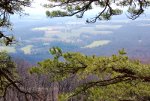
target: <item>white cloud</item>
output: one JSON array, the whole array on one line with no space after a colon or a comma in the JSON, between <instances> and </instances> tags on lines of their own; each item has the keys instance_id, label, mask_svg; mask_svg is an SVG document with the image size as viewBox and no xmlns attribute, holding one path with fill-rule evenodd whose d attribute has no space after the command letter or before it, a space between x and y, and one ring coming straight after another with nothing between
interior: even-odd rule
<instances>
[{"instance_id":1,"label":"white cloud","mask_svg":"<svg viewBox=\"0 0 150 101\"><path fill-rule=\"evenodd\" d=\"M42 31L49 30L53 30L51 28L45 27L35 27L37 28L32 28L32 31Z\"/></svg>"},{"instance_id":2,"label":"white cloud","mask_svg":"<svg viewBox=\"0 0 150 101\"><path fill-rule=\"evenodd\" d=\"M139 24L141 25L136 25L138 26L145 27L149 27L150 25L150 24Z\"/></svg>"},{"instance_id":3,"label":"white cloud","mask_svg":"<svg viewBox=\"0 0 150 101\"><path fill-rule=\"evenodd\" d=\"M149 18L145 18L141 19L142 18L135 20L137 21L150 21L150 19Z\"/></svg>"},{"instance_id":4,"label":"white cloud","mask_svg":"<svg viewBox=\"0 0 150 101\"><path fill-rule=\"evenodd\" d=\"M130 19L120 20L113 19L108 21L103 20L97 23L102 24L107 24L112 25L112 23L115 24L126 24L131 22L131 20Z\"/></svg>"},{"instance_id":5,"label":"white cloud","mask_svg":"<svg viewBox=\"0 0 150 101\"><path fill-rule=\"evenodd\" d=\"M110 20L110 22L115 23L123 23L124 24L125 23L126 24L130 22L130 20L128 19L124 19L126 20Z\"/></svg>"},{"instance_id":6,"label":"white cloud","mask_svg":"<svg viewBox=\"0 0 150 101\"><path fill-rule=\"evenodd\" d=\"M36 41L40 42L44 42L45 43L55 41L51 38L41 37L37 37L39 38L34 38L30 39L34 42L38 42Z\"/></svg>"},{"instance_id":7,"label":"white cloud","mask_svg":"<svg viewBox=\"0 0 150 101\"><path fill-rule=\"evenodd\" d=\"M92 26L84 27L86 26L78 28L77 31L74 27L73 29L72 26L62 26L58 25L60 26L49 26L41 27L33 28L32 31L42 31L44 32L43 39L46 38L44 39L48 41L50 40L54 40L52 39L56 40L56 39L52 37L55 35L56 35L61 38L61 40L65 39L69 39L71 37L80 37L80 35L84 33L97 34L111 34L114 32L112 31L106 31L109 29L107 28L112 29L116 29L121 27L121 25L117 25L112 27L109 25L100 25ZM100 29L102 28L106 29L101 31L99 31L95 29ZM58 38L57 40L59 40Z\"/></svg>"},{"instance_id":8,"label":"white cloud","mask_svg":"<svg viewBox=\"0 0 150 101\"><path fill-rule=\"evenodd\" d=\"M70 36L73 34L66 31L67 30L65 26L48 26L46 27L41 27L33 28L32 31L43 31L44 32L44 36L42 37L49 38L50 38L56 35L59 37L64 37L62 38Z\"/></svg>"},{"instance_id":9,"label":"white cloud","mask_svg":"<svg viewBox=\"0 0 150 101\"><path fill-rule=\"evenodd\" d=\"M96 29L101 30L114 30L118 29L122 27L122 25L112 25L114 26L110 25L96 25Z\"/></svg>"},{"instance_id":10,"label":"white cloud","mask_svg":"<svg viewBox=\"0 0 150 101\"><path fill-rule=\"evenodd\" d=\"M50 9L45 9L47 8L43 7L44 4L48 4L48 0L34 0L33 2L32 0L31 7L26 7L24 8L26 13L29 13L30 15L44 15L45 17L45 11ZM37 16L37 17L38 17L39 16Z\"/></svg>"},{"instance_id":11,"label":"white cloud","mask_svg":"<svg viewBox=\"0 0 150 101\"><path fill-rule=\"evenodd\" d=\"M71 43L79 43L83 41L77 38L71 38L73 37L68 38L70 37L66 38L55 38L45 37L41 37L39 38L33 38L32 41L39 41L45 43L42 45L50 45L48 43L56 41L58 42Z\"/></svg>"},{"instance_id":12,"label":"white cloud","mask_svg":"<svg viewBox=\"0 0 150 101\"><path fill-rule=\"evenodd\" d=\"M46 46L50 45L50 43L43 43L44 46Z\"/></svg>"},{"instance_id":13,"label":"white cloud","mask_svg":"<svg viewBox=\"0 0 150 101\"><path fill-rule=\"evenodd\" d=\"M94 30L95 27L93 26L89 26L87 27L81 27L79 30L83 32L85 31L89 31Z\"/></svg>"},{"instance_id":14,"label":"white cloud","mask_svg":"<svg viewBox=\"0 0 150 101\"><path fill-rule=\"evenodd\" d=\"M108 40L102 40L98 41L95 41L90 44L83 47L81 48L93 48L103 46L108 44L112 41Z\"/></svg>"},{"instance_id":15,"label":"white cloud","mask_svg":"<svg viewBox=\"0 0 150 101\"><path fill-rule=\"evenodd\" d=\"M142 40L138 40L139 43L142 43Z\"/></svg>"},{"instance_id":16,"label":"white cloud","mask_svg":"<svg viewBox=\"0 0 150 101\"><path fill-rule=\"evenodd\" d=\"M24 53L25 54L31 54L31 51L33 47L33 45L28 45L26 46L21 48L21 49Z\"/></svg>"},{"instance_id":17,"label":"white cloud","mask_svg":"<svg viewBox=\"0 0 150 101\"><path fill-rule=\"evenodd\" d=\"M69 21L64 24L68 25L85 25L85 21Z\"/></svg>"},{"instance_id":18,"label":"white cloud","mask_svg":"<svg viewBox=\"0 0 150 101\"><path fill-rule=\"evenodd\" d=\"M54 35L58 35L62 34L62 32L58 30L59 31L45 31L44 37L52 37Z\"/></svg>"},{"instance_id":19,"label":"white cloud","mask_svg":"<svg viewBox=\"0 0 150 101\"><path fill-rule=\"evenodd\" d=\"M4 46L0 46L0 52L5 51L9 53L16 53L16 51L15 47Z\"/></svg>"},{"instance_id":20,"label":"white cloud","mask_svg":"<svg viewBox=\"0 0 150 101\"><path fill-rule=\"evenodd\" d=\"M79 36L83 33L98 34L103 34L101 35L108 34L112 34L114 32L112 31L106 31L108 30L99 31L95 30L95 29L94 25L93 27L83 27L78 30L74 30L73 33L77 36Z\"/></svg>"},{"instance_id":21,"label":"white cloud","mask_svg":"<svg viewBox=\"0 0 150 101\"><path fill-rule=\"evenodd\" d=\"M37 40L46 40L47 41L58 40L62 39L60 40L66 39L70 38L68 37L79 36L79 34L74 32L75 31L71 31L71 28L67 28L66 26L46 26L48 27L43 27L33 28L32 31L43 31L44 33L43 37L39 38L37 38ZM52 37L54 36L57 36L57 38ZM36 39L35 37L34 40L36 40ZM58 39L59 38L61 39Z\"/></svg>"},{"instance_id":22,"label":"white cloud","mask_svg":"<svg viewBox=\"0 0 150 101\"><path fill-rule=\"evenodd\" d=\"M60 26L49 26L33 28L32 31L43 31L44 33L45 34L41 37L31 39L34 41L41 41L45 43L45 42L48 43L46 42L60 41L68 43L74 43L78 42L79 43L83 41L84 40L80 40L80 37L81 34L86 33L93 35L94 34L100 34L104 35L107 34L111 34L114 32L112 31L103 30L101 31L95 30L95 26L84 26L77 29L70 27L72 26L66 27L67 26L62 26L58 25ZM119 25L114 27L113 28L113 29L121 27L121 25ZM103 26L104 28L108 27L106 28L111 28L108 25L107 26ZM53 37L56 36L58 37ZM79 40L75 40L78 39L79 39ZM97 27L99 27L98 25ZM88 35L87 36L88 38Z\"/></svg>"},{"instance_id":23,"label":"white cloud","mask_svg":"<svg viewBox=\"0 0 150 101\"><path fill-rule=\"evenodd\" d=\"M62 26L46 26L44 27L38 27L30 29L33 31L51 31L64 29L64 27Z\"/></svg>"},{"instance_id":24,"label":"white cloud","mask_svg":"<svg viewBox=\"0 0 150 101\"><path fill-rule=\"evenodd\" d=\"M114 32L110 31L91 31L91 34L103 34L101 35L106 34L112 34Z\"/></svg>"}]
</instances>

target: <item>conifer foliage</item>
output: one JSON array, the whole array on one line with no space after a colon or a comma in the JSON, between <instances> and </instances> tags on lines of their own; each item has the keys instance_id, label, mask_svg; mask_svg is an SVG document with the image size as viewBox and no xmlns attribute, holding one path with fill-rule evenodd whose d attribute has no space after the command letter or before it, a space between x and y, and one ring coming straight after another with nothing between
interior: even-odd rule
<instances>
[{"instance_id":1,"label":"conifer foliage","mask_svg":"<svg viewBox=\"0 0 150 101\"><path fill-rule=\"evenodd\" d=\"M59 97L61 101L66 101L73 98L83 99L86 101L98 101L102 100L107 101L116 101L131 100L135 101L143 99L147 99L150 98L150 65L141 64L140 62L135 60L131 60L125 55L126 53L123 49L119 51L117 55L113 55L109 57L95 56L87 56L83 54L79 53L73 53L71 52L63 53L61 49L57 47L55 47L49 50L54 55L54 59L47 59L41 62L39 62L37 67L33 67L30 71L32 73L48 75L50 79L50 82L59 82L72 78L71 80L76 79L76 86L71 90L67 92L61 92ZM88 79L92 77L94 79Z\"/></svg>"},{"instance_id":2,"label":"conifer foliage","mask_svg":"<svg viewBox=\"0 0 150 101\"><path fill-rule=\"evenodd\" d=\"M110 20L112 16L117 15L119 15L123 13L123 9L121 9L127 7L127 14L128 18L132 19L136 19L137 18L142 14L143 14L145 9L150 6L150 1L148 0L49 0L50 2L49 4L45 4L45 7L50 8L57 7L61 7L61 9L57 10L48 11L46 12L47 16L52 17L58 17L71 16L75 15L79 18L82 18L86 12L90 10L95 7L98 7L96 8L98 12L98 13L91 18L87 19L87 21L85 22L92 23L93 23L97 21L98 20Z\"/></svg>"}]
</instances>

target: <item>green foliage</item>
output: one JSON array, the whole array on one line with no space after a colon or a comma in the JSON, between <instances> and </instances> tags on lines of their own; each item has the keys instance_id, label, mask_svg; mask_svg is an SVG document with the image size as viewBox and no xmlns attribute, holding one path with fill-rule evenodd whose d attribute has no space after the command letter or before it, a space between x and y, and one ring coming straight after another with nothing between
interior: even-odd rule
<instances>
[{"instance_id":1,"label":"green foliage","mask_svg":"<svg viewBox=\"0 0 150 101\"><path fill-rule=\"evenodd\" d=\"M13 62L11 57L5 52L0 52L0 98L4 98L0 100L2 100L7 101L8 97L12 96L12 93L16 92L20 94L24 94L22 95L22 99L25 99L25 101L29 101L29 99L31 99L31 97L37 98L36 97L38 96L34 93L36 92L29 91L29 93L27 89L25 89L24 85L20 79L17 72L15 63ZM30 96L30 98L28 97Z\"/></svg>"},{"instance_id":2,"label":"green foliage","mask_svg":"<svg viewBox=\"0 0 150 101\"><path fill-rule=\"evenodd\" d=\"M6 92L7 87L13 82L10 81L16 80L17 77L16 72L16 67L10 56L5 52L0 52L0 96L3 96Z\"/></svg>"},{"instance_id":3,"label":"green foliage","mask_svg":"<svg viewBox=\"0 0 150 101\"><path fill-rule=\"evenodd\" d=\"M23 11L23 7L28 6L30 6L31 0L0 0L0 10L1 8L0 13L0 28L2 26L6 27L6 26L10 25L9 20L9 15L16 13L19 13L17 12L21 13Z\"/></svg>"},{"instance_id":4,"label":"green foliage","mask_svg":"<svg viewBox=\"0 0 150 101\"><path fill-rule=\"evenodd\" d=\"M129 18L133 19L137 19L136 18L140 16L138 15L141 15L144 11L143 7L142 9L137 8L139 9L136 8L136 7L129 7L128 11L130 15Z\"/></svg>"},{"instance_id":5,"label":"green foliage","mask_svg":"<svg viewBox=\"0 0 150 101\"><path fill-rule=\"evenodd\" d=\"M46 11L46 15L49 17L55 17L66 16L67 14L67 12L62 11L58 10L57 11L53 11L53 12Z\"/></svg>"},{"instance_id":6,"label":"green foliage","mask_svg":"<svg viewBox=\"0 0 150 101\"><path fill-rule=\"evenodd\" d=\"M23 7L31 6L30 5L30 4L32 0L0 0L0 27L4 27L11 28L11 24L9 20L10 19L10 15L12 15L16 13L19 14L23 14ZM0 31L0 41L2 41L6 46L12 44L14 41L14 37L12 36L13 37L9 36L11 37L5 35L5 34Z\"/></svg>"},{"instance_id":7,"label":"green foliage","mask_svg":"<svg viewBox=\"0 0 150 101\"><path fill-rule=\"evenodd\" d=\"M75 5L75 10L81 10L81 8L78 4L76 7Z\"/></svg>"},{"instance_id":8,"label":"green foliage","mask_svg":"<svg viewBox=\"0 0 150 101\"><path fill-rule=\"evenodd\" d=\"M123 12L124 11L120 8L127 7L128 9L128 17L131 19L135 19L140 16L140 15L144 13L144 9L145 9L150 6L150 1L148 0L115 0L72 0L49 0L50 2L50 4L45 5L45 7L50 8L57 7L57 6L61 7L61 10L57 11L58 10L55 10L49 13L46 12L47 16L52 17L58 17L71 16L75 15L79 18L82 18L85 12L95 7L93 5L100 8L97 8L99 12L97 15L92 18L87 20L88 23L92 22L96 22L97 19L102 20L110 20L112 16L117 15L121 15ZM116 9L116 7L118 8L120 9Z\"/></svg>"},{"instance_id":9,"label":"green foliage","mask_svg":"<svg viewBox=\"0 0 150 101\"><path fill-rule=\"evenodd\" d=\"M62 50L58 47L54 47L49 50L52 55L54 55L54 59L58 59L61 55L62 57Z\"/></svg>"},{"instance_id":10,"label":"green foliage","mask_svg":"<svg viewBox=\"0 0 150 101\"><path fill-rule=\"evenodd\" d=\"M61 93L59 97L61 101L67 101L67 100L75 97L78 99L82 98L86 100L87 101L97 101L102 100L106 101L127 100L136 100L136 101L144 97L145 96L150 96L150 65L141 64L140 62L131 60L125 55L126 53L124 49L120 50L117 55L113 55L109 57L89 56L84 55L80 53L73 53L71 52L63 53L61 49L57 47L53 47L50 51L53 56L54 54L54 59L48 59L38 63L38 66L36 67L31 68L30 72L33 73L48 75L50 79L50 82L61 81L65 80L73 76L77 79L77 82L83 82L81 83L76 85L75 89L73 91ZM91 76L95 78L96 79L90 79L89 81L89 76ZM59 58L63 58L60 61Z\"/></svg>"}]
</instances>

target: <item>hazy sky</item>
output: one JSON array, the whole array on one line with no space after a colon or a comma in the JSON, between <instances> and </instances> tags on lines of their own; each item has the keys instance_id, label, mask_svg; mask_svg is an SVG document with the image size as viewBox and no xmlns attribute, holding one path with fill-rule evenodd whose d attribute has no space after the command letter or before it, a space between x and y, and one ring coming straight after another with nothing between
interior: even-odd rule
<instances>
[{"instance_id":1,"label":"hazy sky","mask_svg":"<svg viewBox=\"0 0 150 101\"><path fill-rule=\"evenodd\" d=\"M45 12L47 9L41 6L43 5L48 2L46 1L48 0L34 0L31 5L31 7L27 7L25 8L25 12L31 14L35 15L39 15L40 13L40 15L45 14Z\"/></svg>"},{"instance_id":2,"label":"hazy sky","mask_svg":"<svg viewBox=\"0 0 150 101\"><path fill-rule=\"evenodd\" d=\"M143 14L137 19L133 21L133 20L127 18L126 14L121 15L119 16L115 16L109 21L98 21L97 23L93 24L88 24L85 22L86 18L90 18L94 16L100 9L95 9L86 13L86 14L83 19L78 19L75 17L53 18L51 19L46 17L45 11L47 10L51 10L52 9L47 9L41 6L46 3L47 0L34 0L31 7L27 8L25 8L25 12L30 14L29 15L31 16L23 16L19 18L15 16L13 20L11 19L12 22L14 26L14 32L13 32L20 41L21 45L17 47L0 47L0 50L4 49L11 53L16 53L23 52L19 54L32 55L41 54L43 54L42 55L47 52L50 47L55 46L60 46L70 51L71 50L84 52L92 54L94 53L101 54L108 53L110 54L119 49L123 48L128 49L128 53L138 53L136 52L142 53L144 53L140 51L144 51L145 53L149 53L149 47L148 47L144 47L150 45L148 44L150 43L148 39L150 35L149 34L150 19L149 13Z\"/></svg>"}]
</instances>

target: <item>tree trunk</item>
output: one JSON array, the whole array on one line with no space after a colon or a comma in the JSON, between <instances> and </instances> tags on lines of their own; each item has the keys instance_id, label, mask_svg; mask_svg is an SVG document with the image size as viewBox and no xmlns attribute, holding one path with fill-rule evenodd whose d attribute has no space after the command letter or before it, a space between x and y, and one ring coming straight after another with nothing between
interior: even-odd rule
<instances>
[{"instance_id":1,"label":"tree trunk","mask_svg":"<svg viewBox=\"0 0 150 101\"><path fill-rule=\"evenodd\" d=\"M58 98L59 88L58 84L59 86L58 82L54 82L52 85L52 101L58 101Z\"/></svg>"}]
</instances>

